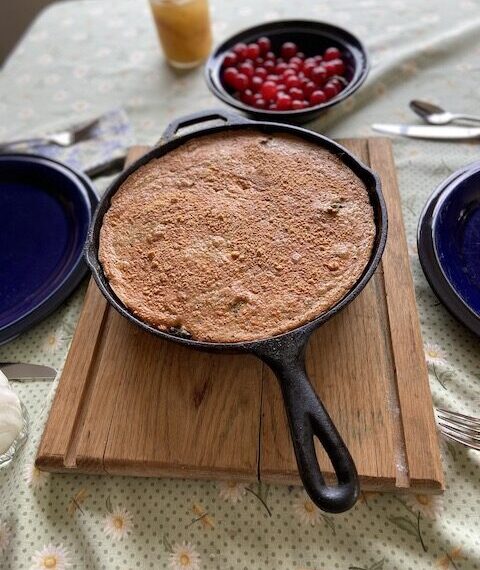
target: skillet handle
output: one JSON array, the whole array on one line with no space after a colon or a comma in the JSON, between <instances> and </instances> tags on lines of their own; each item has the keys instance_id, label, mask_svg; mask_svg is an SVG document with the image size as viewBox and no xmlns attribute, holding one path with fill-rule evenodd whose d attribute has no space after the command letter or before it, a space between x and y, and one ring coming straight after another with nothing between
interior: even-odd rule
<instances>
[{"instance_id":1,"label":"skillet handle","mask_svg":"<svg viewBox=\"0 0 480 570\"><path fill-rule=\"evenodd\" d=\"M207 122L208 121L219 120L224 121L226 125L235 125L252 123L253 122L237 114L221 109L210 109L181 117L173 121L167 126L160 139L160 143L164 143L168 142L174 138L180 130L186 127Z\"/></svg>"},{"instance_id":2,"label":"skillet handle","mask_svg":"<svg viewBox=\"0 0 480 570\"><path fill-rule=\"evenodd\" d=\"M346 446L308 379L305 368L304 347L300 347L299 351L289 354L268 351L259 355L271 368L279 381L283 396L299 472L304 488L314 503L321 509L328 512L339 513L348 510L356 503L360 490L356 467ZM334 468L338 484L330 485L326 483L318 463L314 443L314 435L318 438L327 453Z\"/></svg>"}]
</instances>

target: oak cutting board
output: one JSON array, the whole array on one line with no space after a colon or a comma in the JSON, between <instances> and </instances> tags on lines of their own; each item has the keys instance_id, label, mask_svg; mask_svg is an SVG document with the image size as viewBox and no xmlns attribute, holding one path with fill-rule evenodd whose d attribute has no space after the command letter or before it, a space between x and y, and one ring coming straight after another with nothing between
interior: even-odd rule
<instances>
[{"instance_id":1,"label":"oak cutting board","mask_svg":"<svg viewBox=\"0 0 480 570\"><path fill-rule=\"evenodd\" d=\"M216 355L201 353L150 336L119 316L107 303L91 280L85 301L38 452L36 466L47 471L195 478L254 480L288 484L299 482L279 388L270 370L260 360L248 355ZM363 490L442 492L444 485L431 398L409 262L391 146L386 138L342 140L342 142L380 175L389 215L389 235L383 259L373 278L356 300L312 335L307 352L307 371L355 459ZM330 464L320 448L319 461L328 470ZM131 152L132 159L146 150L138 147Z\"/></svg>"}]
</instances>

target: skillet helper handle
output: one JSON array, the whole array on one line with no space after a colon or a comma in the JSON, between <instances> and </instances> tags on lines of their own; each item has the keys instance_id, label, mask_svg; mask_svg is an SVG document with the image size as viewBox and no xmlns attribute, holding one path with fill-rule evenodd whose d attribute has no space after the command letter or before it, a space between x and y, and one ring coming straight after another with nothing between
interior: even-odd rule
<instances>
[{"instance_id":1,"label":"skillet helper handle","mask_svg":"<svg viewBox=\"0 0 480 570\"><path fill-rule=\"evenodd\" d=\"M357 471L350 453L320 400L316 394L306 374L305 366L304 349L300 349L299 353L284 359L284 355L279 354L273 358L265 355L261 356L274 372L280 384L287 414L294 449L300 476L306 491L314 503L323 511L338 513L348 510L356 503L360 491ZM334 468L338 483L334 485L327 484L319 466L314 443L314 435L318 438L327 453Z\"/></svg>"},{"instance_id":2,"label":"skillet helper handle","mask_svg":"<svg viewBox=\"0 0 480 570\"><path fill-rule=\"evenodd\" d=\"M233 125L248 124L252 122L244 117L234 113L221 109L210 109L181 117L173 121L167 126L160 139L160 143L166 143L175 138L175 137L182 128L204 123L208 121L219 120L223 121L227 125Z\"/></svg>"}]
</instances>

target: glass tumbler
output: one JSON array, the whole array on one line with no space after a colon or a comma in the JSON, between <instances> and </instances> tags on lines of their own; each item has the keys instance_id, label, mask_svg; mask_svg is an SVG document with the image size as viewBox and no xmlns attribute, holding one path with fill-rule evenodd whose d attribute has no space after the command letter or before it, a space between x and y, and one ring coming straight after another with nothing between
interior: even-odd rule
<instances>
[{"instance_id":1,"label":"glass tumbler","mask_svg":"<svg viewBox=\"0 0 480 570\"><path fill-rule=\"evenodd\" d=\"M212 39L208 0L150 0L150 4L161 46L169 63L173 66L179 68L193 68L200 64L209 54L212 44Z\"/></svg>"}]
</instances>

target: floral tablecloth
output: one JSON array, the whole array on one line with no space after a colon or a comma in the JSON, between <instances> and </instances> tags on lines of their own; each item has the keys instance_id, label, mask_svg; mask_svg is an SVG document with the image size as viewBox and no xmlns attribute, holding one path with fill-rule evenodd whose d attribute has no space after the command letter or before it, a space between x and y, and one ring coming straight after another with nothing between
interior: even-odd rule
<instances>
[{"instance_id":1,"label":"floral tablecloth","mask_svg":"<svg viewBox=\"0 0 480 570\"><path fill-rule=\"evenodd\" d=\"M31 416L31 437L12 468L0 472L0 565L1 569L55 568L127 570L169 567L178 570L332 569L407 570L432 568L468 570L480 567L480 454L442 442L447 488L444 498L364 494L352 512L327 517L315 508L299 488L245 486L240 484L139 478L50 475L38 472L33 466L34 455L56 384L40 381L14 384ZM0 139L40 133L119 107L126 109L140 143L153 143L172 117L218 105L205 87L201 69L181 75L166 66L158 49L146 0L88 0L60 3L43 12L21 42L0 73ZM369 80L356 96L310 126L332 136L371 136L370 123L379 121L404 122L414 120L407 106L410 98L426 98L460 111L477 112L480 95L480 2L476 0L338 0L333 3L279 0L244 0L235 3L211 0L216 41L258 21L287 17L315 18L347 26L364 39L372 55L373 65ZM415 227L421 208L434 186L454 170L479 157L478 143L443 143L397 139L394 144L418 303L435 404L480 416L480 357L478 340L449 316L430 291L422 274L415 249ZM78 317L85 289L84 284L57 312L34 329L0 348L0 361L16 360L49 364L61 369ZM99 181L99 191L108 181Z\"/></svg>"}]
</instances>

